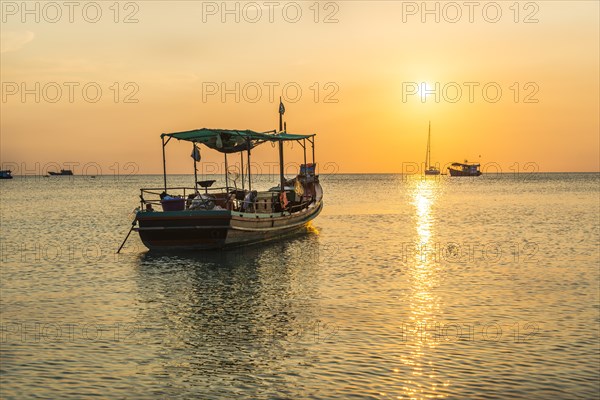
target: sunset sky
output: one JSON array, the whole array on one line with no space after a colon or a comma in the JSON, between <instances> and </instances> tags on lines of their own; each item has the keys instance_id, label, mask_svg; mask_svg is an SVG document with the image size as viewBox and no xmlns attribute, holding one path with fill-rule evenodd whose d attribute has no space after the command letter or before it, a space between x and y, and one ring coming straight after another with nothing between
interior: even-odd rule
<instances>
[{"instance_id":1,"label":"sunset sky","mask_svg":"<svg viewBox=\"0 0 600 400\"><path fill-rule=\"evenodd\" d=\"M472 9L463 2L429 2L425 4L420 2L241 2L147 1L125 2L76 2L72 9L62 3L28 2L26 11L22 2L1 2L1 167L10 167L16 175L51 164L75 163L75 173L91 162L101 166L104 174L112 174L108 167L134 162L142 173L162 173L160 134L206 127L264 131L277 128L279 95L284 97L288 132L317 134L317 162L347 173L403 172L403 164L424 162L428 121L432 127L432 160L442 165L466 159L500 167L505 173L529 167L541 171L596 171L600 170L599 113L599 1L478 2ZM191 173L190 143L171 143L167 146L169 173ZM276 152L268 143L255 153L255 163L277 161ZM203 160L221 161L216 153L202 149ZM298 160L301 153L294 146L287 160ZM429 96L416 89L423 82L429 89Z\"/></svg>"}]
</instances>

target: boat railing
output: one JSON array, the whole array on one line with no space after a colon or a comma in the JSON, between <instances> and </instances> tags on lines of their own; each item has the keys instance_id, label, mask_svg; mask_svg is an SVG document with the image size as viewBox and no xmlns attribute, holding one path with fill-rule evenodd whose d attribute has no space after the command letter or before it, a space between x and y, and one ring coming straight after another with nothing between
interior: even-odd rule
<instances>
[{"instance_id":1,"label":"boat railing","mask_svg":"<svg viewBox=\"0 0 600 400\"><path fill-rule=\"evenodd\" d=\"M163 202L163 198L166 194L172 199L183 201L183 208L177 211L211 209L217 205L220 209L224 209L241 212L245 214L272 214L282 212L292 213L301 211L308 208L316 200L311 196L304 196L300 197L300 201L292 201L282 210L279 192L271 191L265 191L257 192L257 197L250 202L245 198L249 191L228 187L213 187L205 188L183 187L168 187L167 189L163 188L144 188L140 189L140 209L144 211L157 211L166 210ZM211 208L189 208L193 203L193 197L199 194L205 196L206 202L212 202Z\"/></svg>"}]
</instances>

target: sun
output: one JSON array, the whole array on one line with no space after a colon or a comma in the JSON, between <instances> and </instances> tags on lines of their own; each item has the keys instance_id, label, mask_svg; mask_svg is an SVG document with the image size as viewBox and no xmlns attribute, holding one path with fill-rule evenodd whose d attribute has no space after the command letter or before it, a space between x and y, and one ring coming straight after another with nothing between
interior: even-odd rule
<instances>
[{"instance_id":1,"label":"sun","mask_svg":"<svg viewBox=\"0 0 600 400\"><path fill-rule=\"evenodd\" d=\"M422 102L424 102L427 100L427 96L432 95L434 92L434 88L426 81L421 81L418 85L417 93Z\"/></svg>"}]
</instances>

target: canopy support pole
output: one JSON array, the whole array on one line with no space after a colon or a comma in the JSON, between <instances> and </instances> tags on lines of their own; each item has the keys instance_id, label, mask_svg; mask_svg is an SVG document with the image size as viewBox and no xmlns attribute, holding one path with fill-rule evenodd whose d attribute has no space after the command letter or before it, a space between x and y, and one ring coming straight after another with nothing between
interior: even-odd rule
<instances>
[{"instance_id":1,"label":"canopy support pole","mask_svg":"<svg viewBox=\"0 0 600 400\"><path fill-rule=\"evenodd\" d=\"M224 153L225 167L225 174L226 192L229 193L228 176L228 166L227 153Z\"/></svg>"},{"instance_id":2,"label":"canopy support pole","mask_svg":"<svg viewBox=\"0 0 600 400\"><path fill-rule=\"evenodd\" d=\"M197 143L193 142L194 149L193 150L194 168L194 181L195 193L198 193L198 186L197 167L197 163L195 155L196 155L196 144Z\"/></svg>"},{"instance_id":3,"label":"canopy support pole","mask_svg":"<svg viewBox=\"0 0 600 400\"><path fill-rule=\"evenodd\" d=\"M162 145L163 166L164 185L164 189L165 193L167 190L167 186L166 169L166 161L165 148L166 144L165 141L164 136L161 135Z\"/></svg>"},{"instance_id":4,"label":"canopy support pole","mask_svg":"<svg viewBox=\"0 0 600 400\"><path fill-rule=\"evenodd\" d=\"M245 188L244 183L244 170L243 155L243 151L240 151L240 156L241 166L240 170L241 170L242 190L246 189Z\"/></svg>"},{"instance_id":5,"label":"canopy support pole","mask_svg":"<svg viewBox=\"0 0 600 400\"><path fill-rule=\"evenodd\" d=\"M303 139L303 144L302 142L304 157L304 164L306 167L306 139Z\"/></svg>"},{"instance_id":6,"label":"canopy support pole","mask_svg":"<svg viewBox=\"0 0 600 400\"><path fill-rule=\"evenodd\" d=\"M247 139L247 145L248 143L247 149L248 147L247 162L247 169L248 167L247 173L249 189L249 191L252 191L251 176L251 160L250 139Z\"/></svg>"}]
</instances>

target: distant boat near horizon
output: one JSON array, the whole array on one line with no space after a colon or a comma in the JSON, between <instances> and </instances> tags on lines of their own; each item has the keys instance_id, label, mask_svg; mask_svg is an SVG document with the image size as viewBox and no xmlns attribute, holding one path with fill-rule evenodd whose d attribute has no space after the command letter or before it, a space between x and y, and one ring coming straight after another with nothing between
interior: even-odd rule
<instances>
[{"instance_id":1,"label":"distant boat near horizon","mask_svg":"<svg viewBox=\"0 0 600 400\"><path fill-rule=\"evenodd\" d=\"M483 175L479 169L481 164L477 163L469 163L466 159L464 163L452 163L448 170L451 176L478 176Z\"/></svg>"},{"instance_id":2,"label":"distant boat near horizon","mask_svg":"<svg viewBox=\"0 0 600 400\"><path fill-rule=\"evenodd\" d=\"M0 170L0 179L13 179L13 177L11 174L12 171L10 170Z\"/></svg>"},{"instance_id":3,"label":"distant boat near horizon","mask_svg":"<svg viewBox=\"0 0 600 400\"><path fill-rule=\"evenodd\" d=\"M430 142L431 128L431 124L429 121L429 126L428 137L426 154L425 165L425 172L424 170L425 175L439 175L440 171L435 167L430 165L431 161L431 149Z\"/></svg>"},{"instance_id":4,"label":"distant boat near horizon","mask_svg":"<svg viewBox=\"0 0 600 400\"><path fill-rule=\"evenodd\" d=\"M48 171L48 174L54 176L67 176L74 175L72 171L73 170L69 170L61 169L61 171L59 172Z\"/></svg>"}]
</instances>

